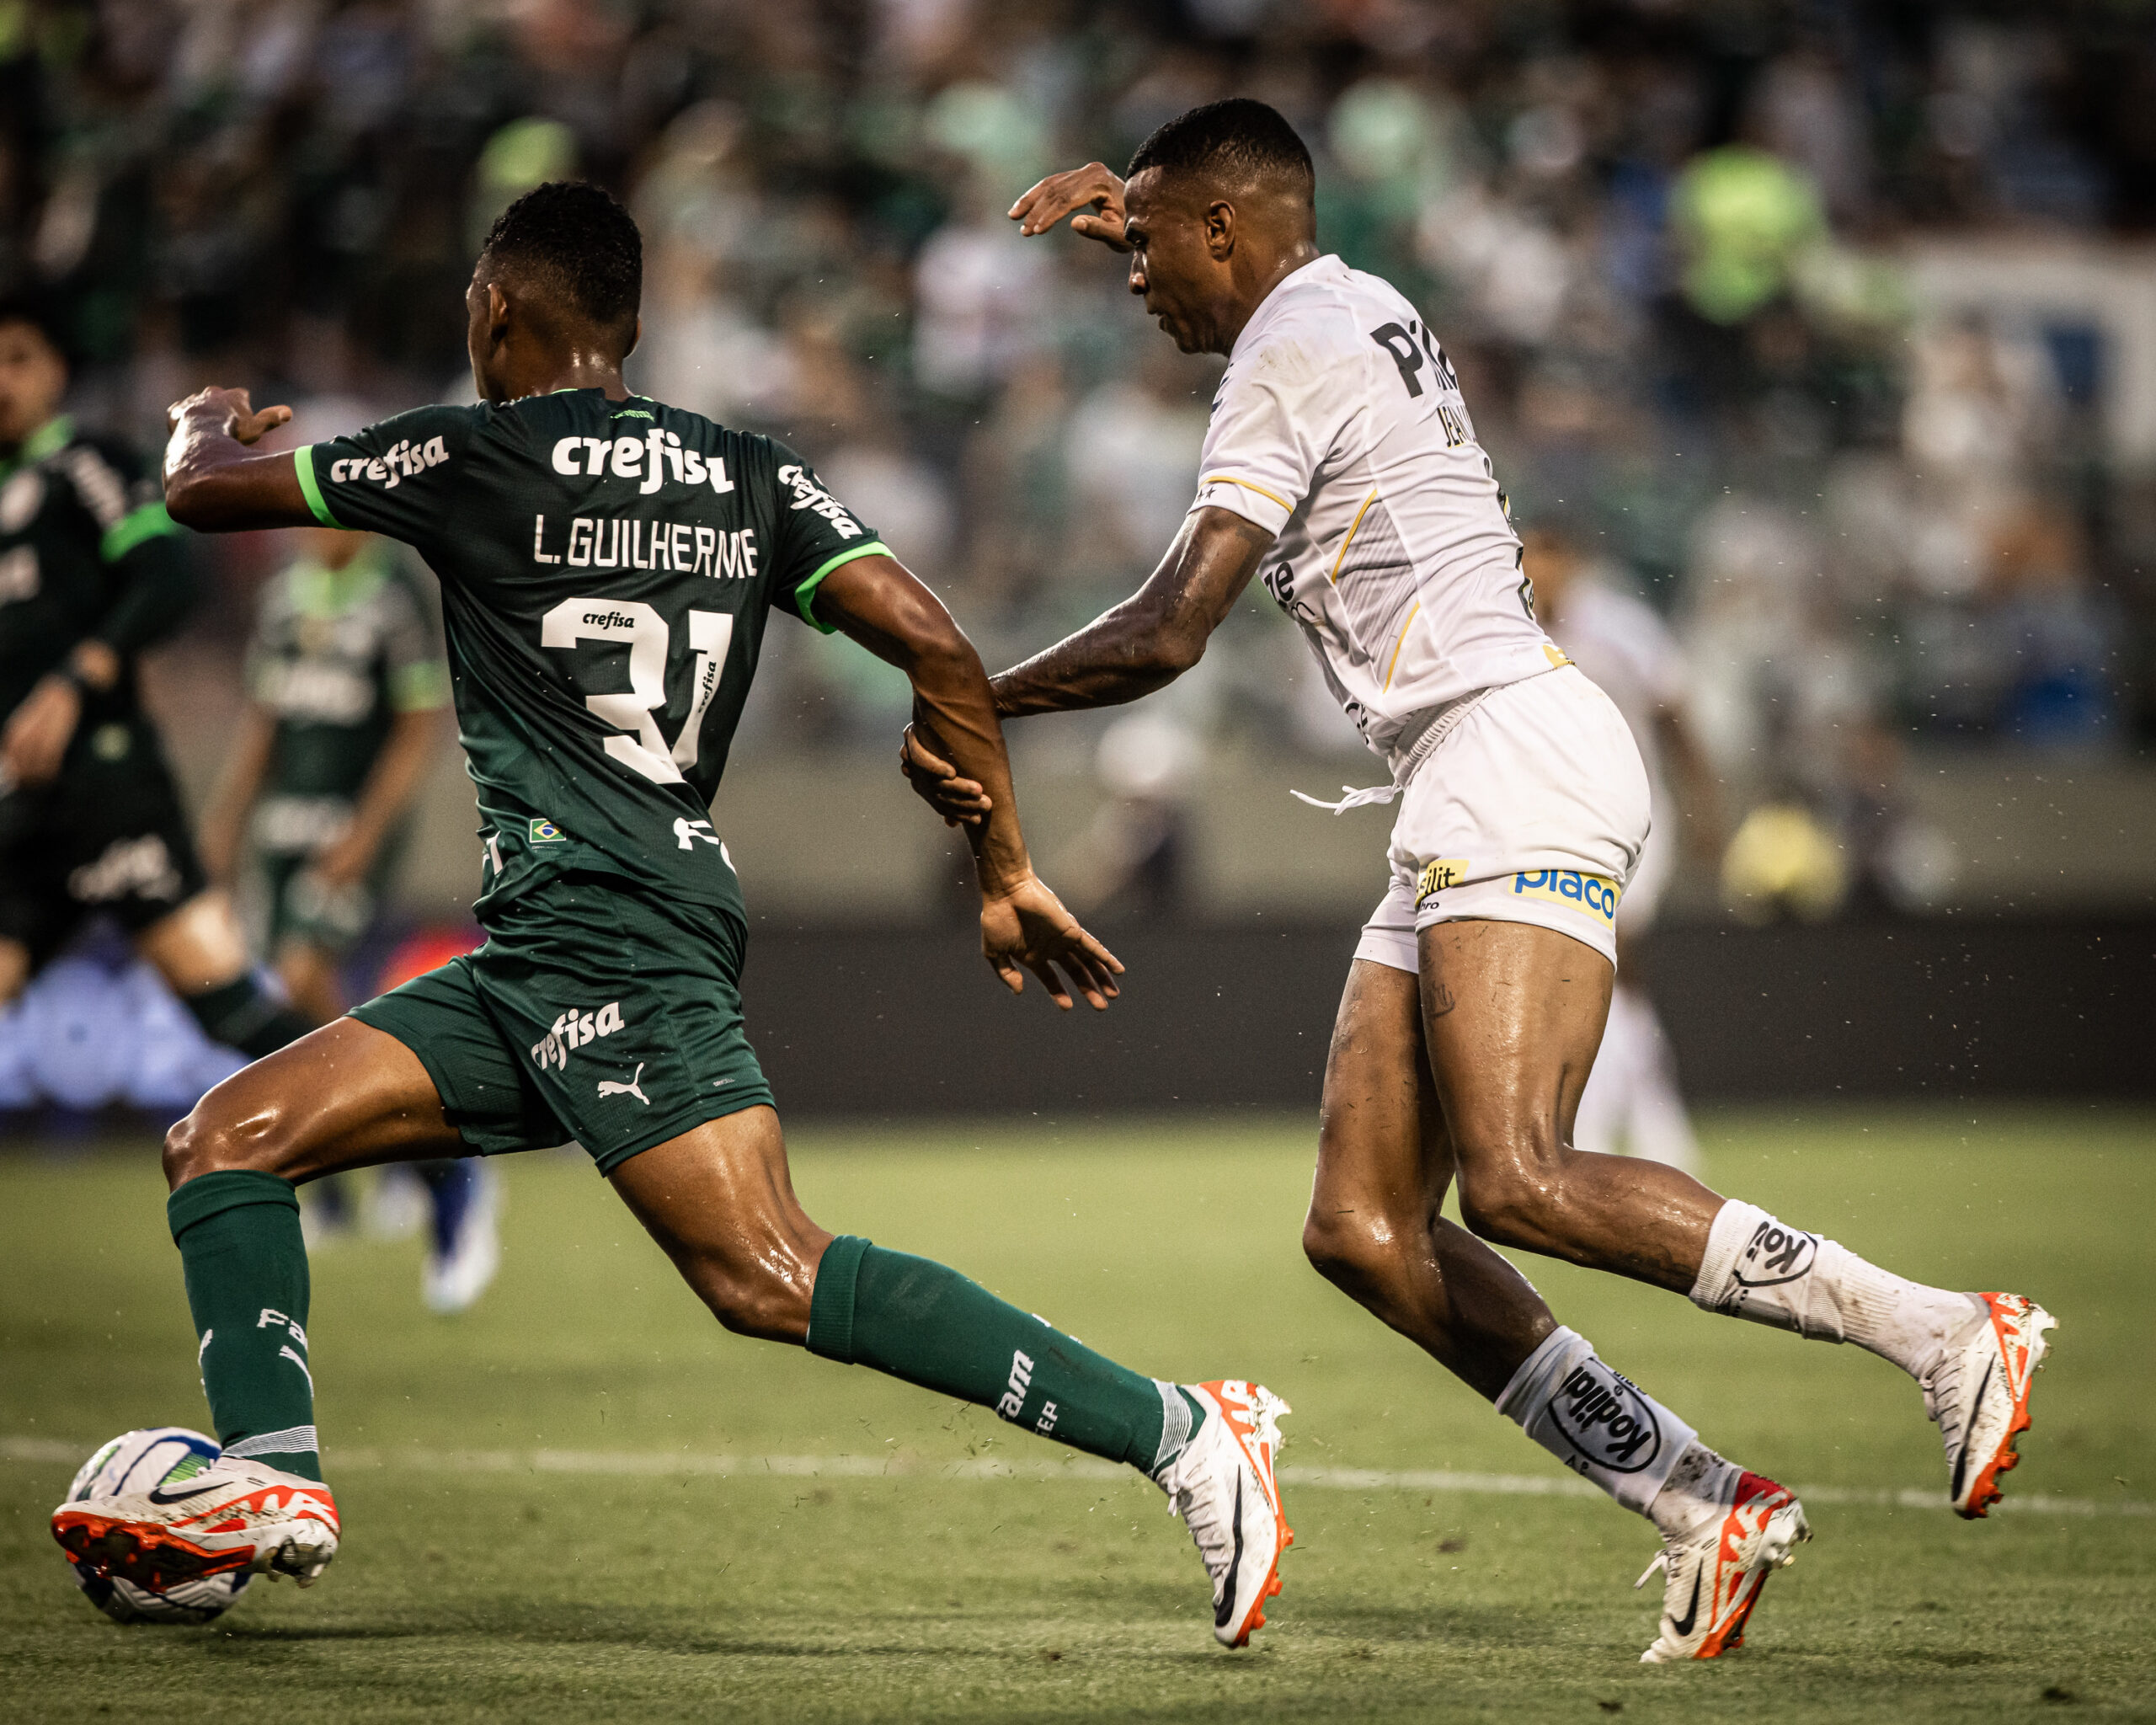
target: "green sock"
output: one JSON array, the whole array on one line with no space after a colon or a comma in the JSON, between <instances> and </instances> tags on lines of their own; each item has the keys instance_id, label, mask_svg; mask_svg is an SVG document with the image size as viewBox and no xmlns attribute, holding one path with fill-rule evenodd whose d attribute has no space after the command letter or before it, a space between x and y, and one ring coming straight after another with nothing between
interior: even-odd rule
<instances>
[{"instance_id":1,"label":"green sock","mask_svg":"<svg viewBox=\"0 0 2156 1725\"><path fill-rule=\"evenodd\" d=\"M168 1200L168 1224L182 1256L187 1293L200 1343L198 1357L216 1434L226 1452L313 1479L321 1479L305 1326L309 1304L309 1276L296 1193L286 1180L254 1171L224 1170L198 1177L173 1192Z\"/></svg>"},{"instance_id":2,"label":"green sock","mask_svg":"<svg viewBox=\"0 0 2156 1725\"><path fill-rule=\"evenodd\" d=\"M1010 1422L1086 1451L1156 1474L1177 1455L1204 1418L1198 1402L1178 1386L1132 1372L940 1263L879 1248L857 1236L839 1236L827 1247L814 1283L808 1346L812 1352L839 1362L867 1365L919 1386L990 1407Z\"/></svg>"}]
</instances>

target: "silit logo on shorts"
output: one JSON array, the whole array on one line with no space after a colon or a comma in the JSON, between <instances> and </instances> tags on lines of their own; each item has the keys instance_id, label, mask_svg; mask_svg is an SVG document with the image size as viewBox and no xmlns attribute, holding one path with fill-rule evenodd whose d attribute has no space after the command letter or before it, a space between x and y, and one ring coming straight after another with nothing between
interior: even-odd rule
<instances>
[{"instance_id":1,"label":"silit logo on shorts","mask_svg":"<svg viewBox=\"0 0 2156 1725\"><path fill-rule=\"evenodd\" d=\"M1418 874L1416 907L1419 911L1434 900L1442 890L1458 886L1465 883L1469 865L1466 860L1438 858L1425 863Z\"/></svg>"},{"instance_id":2,"label":"silit logo on shorts","mask_svg":"<svg viewBox=\"0 0 2156 1725\"><path fill-rule=\"evenodd\" d=\"M1514 895L1552 900L1587 915L1613 924L1622 889L1614 880L1576 871L1549 869L1516 873L1513 886Z\"/></svg>"},{"instance_id":3,"label":"silit logo on shorts","mask_svg":"<svg viewBox=\"0 0 2156 1725\"><path fill-rule=\"evenodd\" d=\"M1637 1473L1652 1466L1660 1450L1661 1435L1652 1407L1630 1382L1593 1358L1575 1367L1559 1386L1548 1406L1553 1424L1584 1462L1617 1473Z\"/></svg>"},{"instance_id":4,"label":"silit logo on shorts","mask_svg":"<svg viewBox=\"0 0 2156 1725\"><path fill-rule=\"evenodd\" d=\"M1732 1270L1732 1279L1738 1287L1754 1289L1780 1285L1796 1281L1811 1272L1820 1238L1770 1220L1760 1223Z\"/></svg>"},{"instance_id":5,"label":"silit logo on shorts","mask_svg":"<svg viewBox=\"0 0 2156 1725\"><path fill-rule=\"evenodd\" d=\"M547 1034L532 1046L530 1055L542 1071L550 1066L565 1071L569 1051L612 1034L626 1027L617 1000L590 1012L572 1009L558 1017Z\"/></svg>"}]
</instances>

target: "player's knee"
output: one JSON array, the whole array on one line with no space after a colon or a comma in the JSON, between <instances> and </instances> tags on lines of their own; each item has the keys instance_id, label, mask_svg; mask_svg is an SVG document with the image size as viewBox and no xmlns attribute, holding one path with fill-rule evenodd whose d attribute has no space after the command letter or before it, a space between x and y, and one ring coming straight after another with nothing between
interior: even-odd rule
<instances>
[{"instance_id":1,"label":"player's knee","mask_svg":"<svg viewBox=\"0 0 2156 1725\"><path fill-rule=\"evenodd\" d=\"M808 1294L762 1264L734 1263L709 1258L698 1259L691 1274L697 1293L725 1329L752 1338L799 1343L808 1333L809 1300Z\"/></svg>"},{"instance_id":2,"label":"player's knee","mask_svg":"<svg viewBox=\"0 0 2156 1725\"><path fill-rule=\"evenodd\" d=\"M1470 1178L1463 1169L1459 1188L1462 1220L1470 1231L1492 1245L1536 1247L1549 1236L1550 1220L1558 1209L1558 1192L1532 1165L1508 1160Z\"/></svg>"},{"instance_id":3,"label":"player's knee","mask_svg":"<svg viewBox=\"0 0 2156 1725\"><path fill-rule=\"evenodd\" d=\"M1419 1231L1410 1225L1398 1226L1380 1211L1364 1207L1348 1207L1321 1202L1306 1215L1302 1244L1307 1258L1320 1275L1353 1296L1386 1284L1398 1273L1408 1240Z\"/></svg>"},{"instance_id":4,"label":"player's knee","mask_svg":"<svg viewBox=\"0 0 2156 1725\"><path fill-rule=\"evenodd\" d=\"M234 1108L220 1094L222 1086L205 1096L187 1116L168 1130L162 1162L170 1189L210 1172L243 1169L280 1174L290 1146L280 1114L275 1111L243 1111Z\"/></svg>"}]
</instances>

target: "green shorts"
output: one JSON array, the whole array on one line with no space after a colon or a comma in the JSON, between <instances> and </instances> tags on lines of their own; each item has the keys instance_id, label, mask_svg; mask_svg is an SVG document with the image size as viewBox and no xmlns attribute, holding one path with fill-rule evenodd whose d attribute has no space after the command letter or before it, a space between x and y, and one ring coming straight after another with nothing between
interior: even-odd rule
<instances>
[{"instance_id":1,"label":"green shorts","mask_svg":"<svg viewBox=\"0 0 2156 1725\"><path fill-rule=\"evenodd\" d=\"M272 957L288 942L312 947L340 959L350 953L373 925L402 851L399 837L385 841L364 877L341 887L326 887L309 866L313 859L308 853L264 853L259 859L264 890L270 904L267 948Z\"/></svg>"},{"instance_id":2,"label":"green shorts","mask_svg":"<svg viewBox=\"0 0 2156 1725\"><path fill-rule=\"evenodd\" d=\"M737 981L745 948L745 928L733 919L692 906L672 911L604 879L564 873L492 911L487 945L354 1010L352 1017L402 1041L428 1070L451 1123L474 1153L495 1154L577 1141L605 1174L638 1152L715 1119L774 1100L745 1033Z\"/></svg>"}]
</instances>

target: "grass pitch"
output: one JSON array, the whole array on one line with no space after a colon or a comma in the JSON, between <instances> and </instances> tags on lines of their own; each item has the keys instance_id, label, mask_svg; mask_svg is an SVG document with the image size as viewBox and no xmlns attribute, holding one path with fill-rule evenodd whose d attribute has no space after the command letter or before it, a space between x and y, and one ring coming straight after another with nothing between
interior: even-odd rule
<instances>
[{"instance_id":1,"label":"grass pitch","mask_svg":"<svg viewBox=\"0 0 2156 1725\"><path fill-rule=\"evenodd\" d=\"M1241 1656L1214 1648L1203 1571L1157 1493L963 1407L718 1330L585 1164L552 1156L510 1162L504 1274L478 1311L446 1322L419 1308L418 1247L353 1244L318 1257L311 1335L329 1466L348 1529L344 1553L312 1593L262 1583L211 1629L117 1628L80 1599L44 1526L81 1450L131 1424L206 1422L154 1157L146 1144L72 1162L0 1159L0 1718L367 1719L1345 1719L2156 1718L2156 1518L2148 1217L2156 1210L2156 1119L2138 1113L1983 1110L1720 1117L1706 1123L1711 1181L1916 1276L2029 1291L2063 1319L2005 1509L1982 1525L1866 1496L1906 1487L1942 1498L1944 1466L1914 1388L1881 1361L1700 1314L1678 1298L1536 1260L1526 1264L1559 1314L1729 1454L1815 1495L1816 1543L1769 1589L1745 1650L1705 1667L1640 1668L1657 1593L1629 1586L1655 1547L1646 1525L1604 1501L1341 1481L1341 1470L1477 1471L1561 1482L1561 1471L1480 1402L1310 1274L1297 1247L1313 1133L1306 1124L800 1134L797 1181L819 1220L947 1260L1137 1367L1163 1376L1262 1376L1296 1404L1283 1467L1330 1469L1330 1485L1285 1485L1297 1538L1270 1624Z\"/></svg>"}]
</instances>

